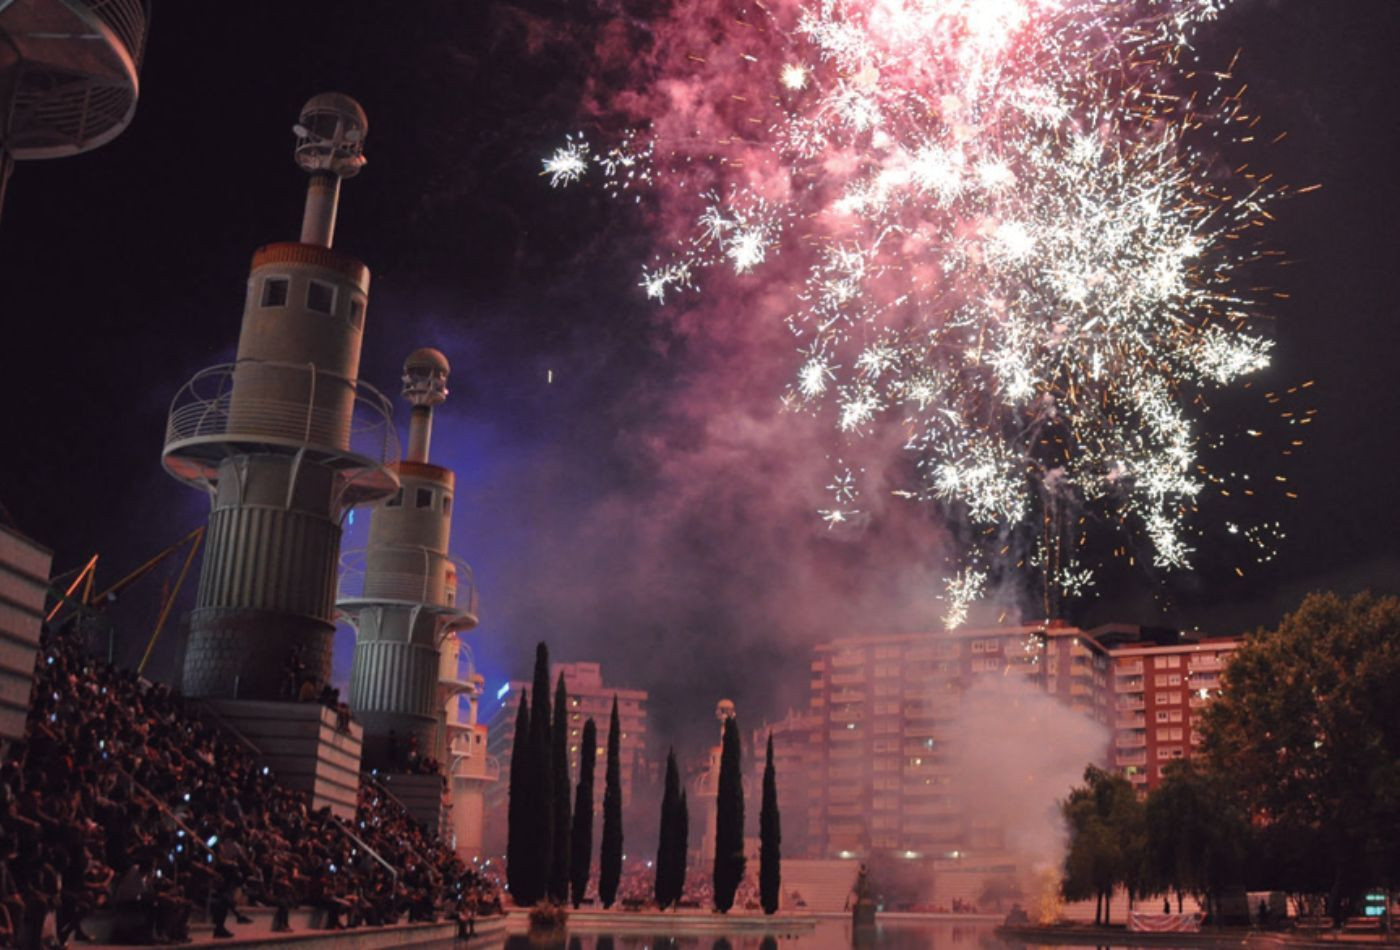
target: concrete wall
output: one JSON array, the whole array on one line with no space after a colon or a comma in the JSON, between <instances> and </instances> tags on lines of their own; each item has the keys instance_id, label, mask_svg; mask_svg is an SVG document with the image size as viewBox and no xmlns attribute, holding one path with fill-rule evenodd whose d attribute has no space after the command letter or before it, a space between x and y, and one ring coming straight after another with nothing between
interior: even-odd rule
<instances>
[{"instance_id":1,"label":"concrete wall","mask_svg":"<svg viewBox=\"0 0 1400 950\"><path fill-rule=\"evenodd\" d=\"M29 706L52 553L12 530L0 524L0 746L22 736Z\"/></svg>"},{"instance_id":2,"label":"concrete wall","mask_svg":"<svg viewBox=\"0 0 1400 950\"><path fill-rule=\"evenodd\" d=\"M380 772L376 777L383 786L404 805L414 819L423 824L437 837L442 833L444 781L440 776L432 774L428 775Z\"/></svg>"},{"instance_id":3,"label":"concrete wall","mask_svg":"<svg viewBox=\"0 0 1400 950\"><path fill-rule=\"evenodd\" d=\"M258 701L208 700L205 704L259 749L259 762L271 769L281 783L289 787L310 793L313 808L330 807L334 815L353 820L359 784L362 728L352 721L347 732L336 729L336 714L318 703L262 702Z\"/></svg>"}]
</instances>

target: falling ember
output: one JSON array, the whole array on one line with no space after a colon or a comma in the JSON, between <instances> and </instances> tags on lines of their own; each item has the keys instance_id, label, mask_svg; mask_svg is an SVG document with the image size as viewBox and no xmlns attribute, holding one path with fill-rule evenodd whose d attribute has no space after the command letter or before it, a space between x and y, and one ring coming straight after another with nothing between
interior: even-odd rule
<instances>
[{"instance_id":1,"label":"falling ember","mask_svg":"<svg viewBox=\"0 0 1400 950\"><path fill-rule=\"evenodd\" d=\"M709 273L758 282L769 271L792 291L785 321L797 348L786 405L829 418L848 458L883 450L882 427L899 426L919 479L897 494L932 504L973 540L947 580L947 624L956 626L999 575L1024 565L1057 600L1082 595L1095 579L1079 556L1087 540L1082 517L1141 539L1158 569L1186 569L1193 554L1189 521L1204 484L1200 462L1202 395L1267 367L1271 342L1255 332L1256 304L1237 278L1256 258L1248 245L1277 193L1264 191L1258 177L1225 178L1198 142L1246 125L1235 90L1186 88L1191 39L1229 0L779 0L743 10L737 35L707 29L710 0L694 0L694 29L683 11L656 28L656 57L616 102L618 121L639 128L604 153L573 136L542 165L553 186L599 173L610 191L646 187L679 237L644 270L640 285L658 303L682 302ZM860 488L847 469L828 486L839 500L818 515L832 526L858 511Z\"/></svg>"}]
</instances>

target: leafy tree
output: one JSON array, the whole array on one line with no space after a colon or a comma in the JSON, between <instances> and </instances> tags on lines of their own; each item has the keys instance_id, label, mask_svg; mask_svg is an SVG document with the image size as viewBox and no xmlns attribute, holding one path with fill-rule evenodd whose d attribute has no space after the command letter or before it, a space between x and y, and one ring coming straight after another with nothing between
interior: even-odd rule
<instances>
[{"instance_id":1,"label":"leafy tree","mask_svg":"<svg viewBox=\"0 0 1400 950\"><path fill-rule=\"evenodd\" d=\"M569 898L570 862L570 805L569 720L567 692L563 672L558 675L555 694L550 768L553 794L551 860L548 881L548 895L551 900L562 903Z\"/></svg>"},{"instance_id":2,"label":"leafy tree","mask_svg":"<svg viewBox=\"0 0 1400 950\"><path fill-rule=\"evenodd\" d=\"M1215 770L1227 778L1254 820L1267 828L1277 867L1298 873L1284 888L1296 892L1319 885L1318 872L1323 876L1328 912L1336 921L1344 920L1367 885L1397 880L1396 833L1400 823L1400 683L1400 598L1361 594L1347 599L1327 593L1309 595L1273 632L1257 631L1234 653L1224 673L1222 695L1205 710L1205 754Z\"/></svg>"},{"instance_id":3,"label":"leafy tree","mask_svg":"<svg viewBox=\"0 0 1400 950\"><path fill-rule=\"evenodd\" d=\"M760 815L760 869L759 873L760 903L765 914L774 914L779 907L781 880L780 861L781 831L773 753L773 739L770 731L768 736Z\"/></svg>"},{"instance_id":4,"label":"leafy tree","mask_svg":"<svg viewBox=\"0 0 1400 950\"><path fill-rule=\"evenodd\" d=\"M528 846L529 830L524 826L534 818L530 797L534 787L529 780L531 752L529 746L530 736L528 691L522 691L516 722L510 765L508 795L507 888L518 901L530 858L525 850Z\"/></svg>"},{"instance_id":5,"label":"leafy tree","mask_svg":"<svg viewBox=\"0 0 1400 950\"><path fill-rule=\"evenodd\" d=\"M664 909L676 903L680 898L683 887L684 855L680 855L679 882L676 864L677 857L675 845L678 833L679 812L681 793L679 775L673 747L668 753L663 796L661 808L657 856L655 866L655 899L659 908Z\"/></svg>"},{"instance_id":6,"label":"leafy tree","mask_svg":"<svg viewBox=\"0 0 1400 950\"><path fill-rule=\"evenodd\" d=\"M617 699L614 695L611 713L607 749L607 760L603 806L603 825L600 849L600 868L599 897L604 908L610 907L615 899L621 875L623 848L622 805L620 758L620 724Z\"/></svg>"},{"instance_id":7,"label":"leafy tree","mask_svg":"<svg viewBox=\"0 0 1400 950\"><path fill-rule=\"evenodd\" d=\"M1249 831L1247 819L1232 800L1220 776L1188 759L1172 762L1166 767L1163 783L1149 794L1145 807L1150 875L1161 887L1175 890L1180 912L1184 893L1193 893L1218 920L1220 895L1227 886L1240 882L1245 860Z\"/></svg>"},{"instance_id":8,"label":"leafy tree","mask_svg":"<svg viewBox=\"0 0 1400 950\"><path fill-rule=\"evenodd\" d=\"M1084 773L1085 784L1072 789L1062 808L1071 835L1061 890L1068 901L1096 898L1095 924L1109 925L1111 896L1120 883L1128 885L1131 894L1142 878L1145 826L1143 808L1126 777L1090 765Z\"/></svg>"},{"instance_id":9,"label":"leafy tree","mask_svg":"<svg viewBox=\"0 0 1400 950\"><path fill-rule=\"evenodd\" d=\"M716 801L716 838L713 873L713 887L715 908L725 914L732 907L736 890L744 875L746 859L743 852L744 816L744 800L742 783L740 739L736 719L732 715L724 721L721 748L721 758Z\"/></svg>"},{"instance_id":10,"label":"leafy tree","mask_svg":"<svg viewBox=\"0 0 1400 950\"><path fill-rule=\"evenodd\" d=\"M586 892L592 855L593 796L594 770L596 755L596 726L591 716L584 724L580 748L579 775L572 819L570 868L572 905L577 909L581 904Z\"/></svg>"}]
</instances>

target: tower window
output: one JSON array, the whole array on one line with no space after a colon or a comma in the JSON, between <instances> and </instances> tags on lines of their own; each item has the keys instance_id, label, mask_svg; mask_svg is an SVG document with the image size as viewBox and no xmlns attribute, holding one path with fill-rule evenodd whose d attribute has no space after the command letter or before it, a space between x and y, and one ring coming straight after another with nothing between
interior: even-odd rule
<instances>
[{"instance_id":1,"label":"tower window","mask_svg":"<svg viewBox=\"0 0 1400 950\"><path fill-rule=\"evenodd\" d=\"M306 304L308 309L328 314L333 312L335 300L335 286L321 281L312 280L308 282Z\"/></svg>"},{"instance_id":2,"label":"tower window","mask_svg":"<svg viewBox=\"0 0 1400 950\"><path fill-rule=\"evenodd\" d=\"M452 497L444 494L442 504L442 510L444 515L451 515Z\"/></svg>"},{"instance_id":3,"label":"tower window","mask_svg":"<svg viewBox=\"0 0 1400 950\"><path fill-rule=\"evenodd\" d=\"M431 489L423 488L416 489L416 507L422 509L432 507L433 494Z\"/></svg>"},{"instance_id":4,"label":"tower window","mask_svg":"<svg viewBox=\"0 0 1400 950\"><path fill-rule=\"evenodd\" d=\"M386 507L402 507L404 496L403 488L399 488L395 494L386 503Z\"/></svg>"},{"instance_id":5,"label":"tower window","mask_svg":"<svg viewBox=\"0 0 1400 950\"><path fill-rule=\"evenodd\" d=\"M264 280L262 290L261 307L282 307L286 305L288 296L289 280L284 277L269 277Z\"/></svg>"},{"instance_id":6,"label":"tower window","mask_svg":"<svg viewBox=\"0 0 1400 950\"><path fill-rule=\"evenodd\" d=\"M365 306L364 302L357 298L352 298L350 306L350 321L353 328L357 330L362 329L363 325Z\"/></svg>"}]
</instances>

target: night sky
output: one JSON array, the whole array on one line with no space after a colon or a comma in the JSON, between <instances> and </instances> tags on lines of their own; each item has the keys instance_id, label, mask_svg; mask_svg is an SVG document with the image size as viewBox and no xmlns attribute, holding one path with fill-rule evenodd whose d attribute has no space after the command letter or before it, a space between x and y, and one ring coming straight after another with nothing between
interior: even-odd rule
<instances>
[{"instance_id":1,"label":"night sky","mask_svg":"<svg viewBox=\"0 0 1400 950\"><path fill-rule=\"evenodd\" d=\"M136 121L115 143L74 159L19 164L0 221L0 500L19 528L55 550L55 570L71 570L99 550L107 582L204 521L206 501L161 472L164 415L174 392L199 368L233 358L249 256L260 243L296 239L306 178L291 162L291 127L305 98L327 89L355 95L370 116L367 169L344 187L335 247L365 261L373 272L361 379L395 395L402 358L416 346L436 345L452 360L451 396L439 418L433 459L458 471L453 549L476 568L483 624L469 639L488 682L524 675L534 642L547 639L557 659L601 659L606 679L654 691L658 734L707 730L714 700L729 694L749 721L805 702L807 645L840 635L936 628L946 530L925 513L891 508L856 535L833 535L814 516L824 471L820 450L778 412L777 399L797 357L713 333L683 305L660 309L643 300L636 278L652 250L644 214L591 188L554 192L538 174L540 158L587 120L580 111L598 37L622 16L644 33L648 4L481 0L416 4L247 2L219 13L201 4L157 4ZM1281 521L1288 536L1273 563L1245 566L1204 544L1198 573L1165 580L1116 570L1075 619L1169 624L1228 634L1274 622L1310 588L1400 590L1396 359L1400 341L1393 283L1400 270L1397 89L1400 5L1393 0L1241 0L1203 37L1202 55L1223 65L1242 48L1236 74L1278 144L1224 160L1257 162L1294 187L1323 187L1279 205L1265 242L1292 262L1271 272L1274 365L1219 403L1210 425L1281 432L1278 412L1317 410L1292 458L1279 457L1280 440L1220 463L1287 479L1296 501L1272 493L1252 515ZM121 605L123 657L140 656L159 587L179 566L171 563ZM164 643L153 671L167 674L172 652ZM349 638L343 638L338 675L347 675ZM363 511L346 547L364 536Z\"/></svg>"}]
</instances>

